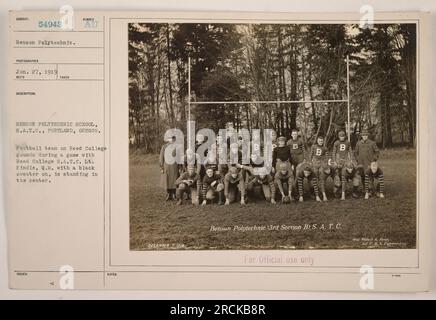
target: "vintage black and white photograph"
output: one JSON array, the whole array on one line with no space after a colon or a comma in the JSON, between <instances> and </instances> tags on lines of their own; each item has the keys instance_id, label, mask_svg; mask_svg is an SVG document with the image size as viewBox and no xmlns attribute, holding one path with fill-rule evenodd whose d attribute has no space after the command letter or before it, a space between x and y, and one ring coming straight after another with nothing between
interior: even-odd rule
<instances>
[{"instance_id":1,"label":"vintage black and white photograph","mask_svg":"<svg viewBox=\"0 0 436 320\"><path fill-rule=\"evenodd\" d=\"M399 23L364 25L343 24L128 23L129 92L129 187L130 251L159 250L388 249L416 249L417 163L417 24Z\"/></svg>"}]
</instances>

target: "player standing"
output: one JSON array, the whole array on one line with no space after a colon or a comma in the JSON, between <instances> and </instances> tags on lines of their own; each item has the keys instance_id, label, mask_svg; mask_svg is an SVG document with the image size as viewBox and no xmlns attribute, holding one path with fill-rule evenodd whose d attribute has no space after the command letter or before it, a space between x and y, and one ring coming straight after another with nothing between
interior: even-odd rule
<instances>
[{"instance_id":1,"label":"player standing","mask_svg":"<svg viewBox=\"0 0 436 320\"><path fill-rule=\"evenodd\" d=\"M272 150L273 150L278 146L277 135L276 131L273 130L271 134L272 141L271 142Z\"/></svg>"},{"instance_id":2,"label":"player standing","mask_svg":"<svg viewBox=\"0 0 436 320\"><path fill-rule=\"evenodd\" d=\"M179 176L179 165L175 162L171 164L168 163L165 158L165 151L170 145L176 141L175 137L170 137L162 147L160 151L159 160L159 165L162 173L161 178L161 185L167 192L166 201L175 200L176 198L176 186L175 182ZM172 155L174 157L176 156L176 152L177 151L173 150Z\"/></svg>"},{"instance_id":3,"label":"player standing","mask_svg":"<svg viewBox=\"0 0 436 320\"><path fill-rule=\"evenodd\" d=\"M346 160L352 160L352 151L351 144L346 138L346 134L342 129L338 134L338 140L336 140L333 146L332 153L332 161L337 162L335 163L343 162L342 165L344 164Z\"/></svg>"},{"instance_id":4,"label":"player standing","mask_svg":"<svg viewBox=\"0 0 436 320\"><path fill-rule=\"evenodd\" d=\"M273 150L272 155L272 166L273 172L274 174L277 170L280 163L284 163L289 167L287 168L291 168L291 154L289 146L286 145L286 138L282 136L278 138L278 146Z\"/></svg>"},{"instance_id":5,"label":"player standing","mask_svg":"<svg viewBox=\"0 0 436 320\"><path fill-rule=\"evenodd\" d=\"M328 148L324 146L324 137L322 136L318 136L316 141L317 142L312 145L310 154L309 159L312 163L313 169L317 173L319 169L322 164L327 162L329 159L329 153Z\"/></svg>"},{"instance_id":6,"label":"player standing","mask_svg":"<svg viewBox=\"0 0 436 320\"><path fill-rule=\"evenodd\" d=\"M289 146L291 155L291 163L294 167L294 175L295 173L296 167L301 163L303 162L306 157L305 152L306 154L306 152L303 140L298 136L298 131L294 128L291 133L291 137L287 142L287 146Z\"/></svg>"},{"instance_id":7,"label":"player standing","mask_svg":"<svg viewBox=\"0 0 436 320\"><path fill-rule=\"evenodd\" d=\"M345 131L341 130L338 134L338 140L336 140L333 146L332 152L332 156L330 164L335 168L335 174L334 181L335 179L334 186L341 186L341 178L342 170L344 166L347 161L354 161L354 159L350 141L346 139L346 135ZM335 197L337 194L335 191L334 193Z\"/></svg>"},{"instance_id":8,"label":"player standing","mask_svg":"<svg viewBox=\"0 0 436 320\"><path fill-rule=\"evenodd\" d=\"M193 164L195 172L198 174L200 174L201 169L201 165L199 157L193 150L189 148L189 149L186 150L186 153L184 157L183 172L187 172L188 170L188 166Z\"/></svg>"},{"instance_id":9,"label":"player standing","mask_svg":"<svg viewBox=\"0 0 436 320\"><path fill-rule=\"evenodd\" d=\"M365 176L365 172L369 167L371 163L378 160L379 156L379 150L375 142L369 139L369 134L367 130L363 130L361 134L362 139L357 142L354 152L355 158L357 162L359 174L361 178L362 184L364 186Z\"/></svg>"}]
</instances>

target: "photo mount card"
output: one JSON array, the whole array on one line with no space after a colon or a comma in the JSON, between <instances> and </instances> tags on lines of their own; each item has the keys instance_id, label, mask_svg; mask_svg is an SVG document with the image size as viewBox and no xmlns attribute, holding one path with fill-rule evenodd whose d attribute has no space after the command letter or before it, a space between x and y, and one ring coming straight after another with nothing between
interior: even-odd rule
<instances>
[{"instance_id":1,"label":"photo mount card","mask_svg":"<svg viewBox=\"0 0 436 320\"><path fill-rule=\"evenodd\" d=\"M416 12L375 13L373 17L352 13L153 12L70 11L10 11L8 77L7 214L10 288L24 289L301 290L356 291L425 291L429 288L430 242L430 185L428 157L430 31L429 14Z\"/></svg>"}]
</instances>

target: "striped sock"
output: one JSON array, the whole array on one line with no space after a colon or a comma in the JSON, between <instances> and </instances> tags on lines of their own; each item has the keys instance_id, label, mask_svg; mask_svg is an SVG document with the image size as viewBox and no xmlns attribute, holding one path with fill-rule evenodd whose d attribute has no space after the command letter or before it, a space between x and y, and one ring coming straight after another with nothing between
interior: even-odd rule
<instances>
[{"instance_id":1,"label":"striped sock","mask_svg":"<svg viewBox=\"0 0 436 320\"><path fill-rule=\"evenodd\" d=\"M315 196L319 196L318 181L316 177L315 176L312 180L312 184L314 188L315 194Z\"/></svg>"}]
</instances>

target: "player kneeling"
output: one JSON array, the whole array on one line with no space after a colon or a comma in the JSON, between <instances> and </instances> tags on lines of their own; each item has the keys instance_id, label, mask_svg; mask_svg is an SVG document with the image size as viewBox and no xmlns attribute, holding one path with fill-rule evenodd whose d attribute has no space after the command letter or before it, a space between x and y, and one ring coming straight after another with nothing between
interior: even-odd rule
<instances>
[{"instance_id":1,"label":"player kneeling","mask_svg":"<svg viewBox=\"0 0 436 320\"><path fill-rule=\"evenodd\" d=\"M224 180L224 195L226 199L225 205L229 205L231 203L235 201L239 193L241 199L240 201L241 205L245 205L245 184L243 176L243 173L239 171L237 167L230 167L229 172L225 175Z\"/></svg>"},{"instance_id":2,"label":"player kneeling","mask_svg":"<svg viewBox=\"0 0 436 320\"><path fill-rule=\"evenodd\" d=\"M192 204L197 205L199 204L200 185L198 173L195 170L195 165L187 165L187 171L182 174L176 181L175 183L177 187L176 192L176 196L178 200L178 205L182 205L185 192L192 200Z\"/></svg>"},{"instance_id":3,"label":"player kneeling","mask_svg":"<svg viewBox=\"0 0 436 320\"><path fill-rule=\"evenodd\" d=\"M221 176L215 172L213 168L210 167L206 169L206 174L203 179L202 188L202 195L203 199L202 206L206 205L208 201L212 202L218 194L218 205L223 205L223 192L224 186L221 180Z\"/></svg>"},{"instance_id":4,"label":"player kneeling","mask_svg":"<svg viewBox=\"0 0 436 320\"><path fill-rule=\"evenodd\" d=\"M329 163L324 163L319 167L318 178L319 186L323 197L323 201L328 201L326 194L325 186L328 178L330 177L332 180L334 184L333 191L334 194L336 194L338 189L339 189L340 185L337 179L336 178L336 168L335 163L329 161Z\"/></svg>"},{"instance_id":5,"label":"player kneeling","mask_svg":"<svg viewBox=\"0 0 436 320\"><path fill-rule=\"evenodd\" d=\"M315 193L316 201L321 202L319 195L317 176L314 170L310 164L306 162L302 162L297 168L297 179L299 194L299 201L303 203L304 185L304 180L307 179L307 181L311 184L313 188Z\"/></svg>"},{"instance_id":6,"label":"player kneeling","mask_svg":"<svg viewBox=\"0 0 436 320\"><path fill-rule=\"evenodd\" d=\"M248 176L247 181L247 192L254 194L259 190L266 201L274 204L276 203L275 198L275 189L274 180L271 175L267 172L266 168L257 168L258 172L253 171L254 175Z\"/></svg>"},{"instance_id":7,"label":"player kneeling","mask_svg":"<svg viewBox=\"0 0 436 320\"><path fill-rule=\"evenodd\" d=\"M365 175L365 199L369 199L369 191L370 187L373 192L375 191L377 197L384 198L384 178L383 171L378 167L378 163L375 161L370 163L370 167L366 170Z\"/></svg>"},{"instance_id":8,"label":"player kneeling","mask_svg":"<svg viewBox=\"0 0 436 320\"><path fill-rule=\"evenodd\" d=\"M292 167L290 167L285 163L280 163L278 166L278 170L275 175L274 180L276 188L279 190L282 197L282 203L290 203L292 199L292 188L294 181L293 171Z\"/></svg>"},{"instance_id":9,"label":"player kneeling","mask_svg":"<svg viewBox=\"0 0 436 320\"><path fill-rule=\"evenodd\" d=\"M342 189L342 193L341 200L345 200L346 186L346 185L348 181L352 181L353 188L352 195L353 198L357 198L359 197L357 193L358 192L359 182L359 171L358 169L352 161L346 161L342 169L341 173Z\"/></svg>"}]
</instances>

